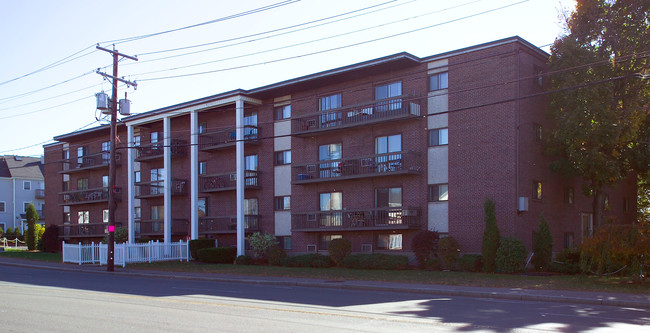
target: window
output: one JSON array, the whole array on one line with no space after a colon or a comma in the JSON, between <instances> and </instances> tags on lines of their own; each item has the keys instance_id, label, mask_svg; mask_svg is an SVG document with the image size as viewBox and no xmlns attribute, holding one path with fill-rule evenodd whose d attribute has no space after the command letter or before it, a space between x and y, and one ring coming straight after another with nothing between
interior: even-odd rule
<instances>
[{"instance_id":1,"label":"window","mask_svg":"<svg viewBox=\"0 0 650 333\"><path fill-rule=\"evenodd\" d=\"M539 124L534 124L534 137L537 142L542 142L543 140L543 129L541 125Z\"/></svg>"},{"instance_id":2,"label":"window","mask_svg":"<svg viewBox=\"0 0 650 333\"><path fill-rule=\"evenodd\" d=\"M249 155L245 156L245 170L252 171L257 171L258 169L258 156L256 155Z\"/></svg>"},{"instance_id":3,"label":"window","mask_svg":"<svg viewBox=\"0 0 650 333\"><path fill-rule=\"evenodd\" d=\"M439 129L433 129L429 131L429 146L433 146L448 145L448 129L446 128L443 128Z\"/></svg>"},{"instance_id":4,"label":"window","mask_svg":"<svg viewBox=\"0 0 650 333\"><path fill-rule=\"evenodd\" d=\"M201 161L200 163L199 161L199 165L198 172L199 170L199 175L206 175L207 173L207 161Z\"/></svg>"},{"instance_id":5,"label":"window","mask_svg":"<svg viewBox=\"0 0 650 333\"><path fill-rule=\"evenodd\" d=\"M402 234L379 234L377 237L377 242L376 246L378 249L391 250L402 250Z\"/></svg>"},{"instance_id":6,"label":"window","mask_svg":"<svg viewBox=\"0 0 650 333\"><path fill-rule=\"evenodd\" d=\"M207 204L207 198L203 197L202 198L198 198L198 217L201 218L207 216L208 211L207 210L208 205Z\"/></svg>"},{"instance_id":7,"label":"window","mask_svg":"<svg viewBox=\"0 0 650 333\"><path fill-rule=\"evenodd\" d=\"M23 189L26 190L31 190L31 182L29 181L24 181L23 184Z\"/></svg>"},{"instance_id":8,"label":"window","mask_svg":"<svg viewBox=\"0 0 650 333\"><path fill-rule=\"evenodd\" d=\"M342 106L341 99L341 94L337 94L329 96L320 98L319 105L319 110L322 111L330 110L339 108Z\"/></svg>"},{"instance_id":9,"label":"window","mask_svg":"<svg viewBox=\"0 0 650 333\"><path fill-rule=\"evenodd\" d=\"M141 136L137 135L138 136L134 136L133 146L137 146L136 147L141 145Z\"/></svg>"},{"instance_id":10,"label":"window","mask_svg":"<svg viewBox=\"0 0 650 333\"><path fill-rule=\"evenodd\" d=\"M6 210L6 203L4 202L0 202L0 212L5 212Z\"/></svg>"},{"instance_id":11,"label":"window","mask_svg":"<svg viewBox=\"0 0 650 333\"><path fill-rule=\"evenodd\" d=\"M581 220L582 238L583 242L587 237L592 237L593 235L594 228L593 223L593 215L590 213L581 213Z\"/></svg>"},{"instance_id":12,"label":"window","mask_svg":"<svg viewBox=\"0 0 650 333\"><path fill-rule=\"evenodd\" d=\"M319 248L322 250L327 250L328 248L328 246L331 240L337 239L341 239L342 237L342 235L321 235L320 238L319 244Z\"/></svg>"},{"instance_id":13,"label":"window","mask_svg":"<svg viewBox=\"0 0 650 333\"><path fill-rule=\"evenodd\" d=\"M71 219L71 216L69 212L65 212L67 213L63 213L63 222L66 223L70 223Z\"/></svg>"},{"instance_id":14,"label":"window","mask_svg":"<svg viewBox=\"0 0 650 333\"><path fill-rule=\"evenodd\" d=\"M535 83L538 85L536 86L542 87L543 85L543 72L542 68L536 65L534 65L533 68L533 72L535 79Z\"/></svg>"},{"instance_id":15,"label":"window","mask_svg":"<svg viewBox=\"0 0 650 333\"><path fill-rule=\"evenodd\" d=\"M574 203L575 197L574 199L575 194L574 189L573 187L568 187L566 188L565 189L565 202L571 205L575 204Z\"/></svg>"},{"instance_id":16,"label":"window","mask_svg":"<svg viewBox=\"0 0 650 333\"><path fill-rule=\"evenodd\" d=\"M395 188L380 188L376 189L375 198L377 208L388 207L402 207L402 188L397 187Z\"/></svg>"},{"instance_id":17,"label":"window","mask_svg":"<svg viewBox=\"0 0 650 333\"><path fill-rule=\"evenodd\" d=\"M279 238L280 247L281 245L284 250L291 250L292 248L292 240L291 236L282 236L277 238Z\"/></svg>"},{"instance_id":18,"label":"window","mask_svg":"<svg viewBox=\"0 0 650 333\"><path fill-rule=\"evenodd\" d=\"M324 213L320 214L320 226L340 226L342 221L342 213L338 211L342 211L342 192L331 192L329 193L320 193L319 196L320 211L324 212L333 211L337 211L336 212Z\"/></svg>"},{"instance_id":19,"label":"window","mask_svg":"<svg viewBox=\"0 0 650 333\"><path fill-rule=\"evenodd\" d=\"M78 147L77 150L77 167L82 167L84 163L84 158L83 158L87 153L87 147Z\"/></svg>"},{"instance_id":20,"label":"window","mask_svg":"<svg viewBox=\"0 0 650 333\"><path fill-rule=\"evenodd\" d=\"M102 164L106 164L110 163L110 141L106 142L102 142Z\"/></svg>"},{"instance_id":21,"label":"window","mask_svg":"<svg viewBox=\"0 0 650 333\"><path fill-rule=\"evenodd\" d=\"M102 217L103 223L108 223L109 221L109 209L103 209L102 213Z\"/></svg>"},{"instance_id":22,"label":"window","mask_svg":"<svg viewBox=\"0 0 650 333\"><path fill-rule=\"evenodd\" d=\"M24 208L23 212L27 212L28 208L31 203L32 202L24 202Z\"/></svg>"},{"instance_id":23,"label":"window","mask_svg":"<svg viewBox=\"0 0 650 333\"><path fill-rule=\"evenodd\" d=\"M109 176L102 176L102 187L104 188L108 188L109 186Z\"/></svg>"},{"instance_id":24,"label":"window","mask_svg":"<svg viewBox=\"0 0 650 333\"><path fill-rule=\"evenodd\" d=\"M249 114L245 115L244 120L243 118L244 132L244 138L245 140L256 139L257 137L257 129L258 121L257 112L252 112Z\"/></svg>"},{"instance_id":25,"label":"window","mask_svg":"<svg viewBox=\"0 0 650 333\"><path fill-rule=\"evenodd\" d=\"M428 186L429 194L428 193L429 202L448 201L448 184L433 184Z\"/></svg>"},{"instance_id":26,"label":"window","mask_svg":"<svg viewBox=\"0 0 650 333\"><path fill-rule=\"evenodd\" d=\"M285 106L280 106L275 108L274 110L274 114L275 120L279 120L288 119L291 117L291 105L283 105Z\"/></svg>"},{"instance_id":27,"label":"window","mask_svg":"<svg viewBox=\"0 0 650 333\"><path fill-rule=\"evenodd\" d=\"M81 224L86 224L90 222L89 219L89 211L78 211L78 223Z\"/></svg>"},{"instance_id":28,"label":"window","mask_svg":"<svg viewBox=\"0 0 650 333\"><path fill-rule=\"evenodd\" d=\"M609 211L610 210L610 206L609 201L610 203L609 196L608 194L605 194L604 199L604 206L603 206L605 211Z\"/></svg>"},{"instance_id":29,"label":"window","mask_svg":"<svg viewBox=\"0 0 650 333\"><path fill-rule=\"evenodd\" d=\"M575 246L574 235L572 232L568 232L564 234L564 248L571 248Z\"/></svg>"},{"instance_id":30,"label":"window","mask_svg":"<svg viewBox=\"0 0 650 333\"><path fill-rule=\"evenodd\" d=\"M290 202L291 197L289 196L279 196L275 197L275 209L276 211L285 210L290 210L291 208Z\"/></svg>"},{"instance_id":31,"label":"window","mask_svg":"<svg viewBox=\"0 0 650 333\"><path fill-rule=\"evenodd\" d=\"M164 206L160 205L161 206L151 206L151 219L154 220L160 220L164 219Z\"/></svg>"},{"instance_id":32,"label":"window","mask_svg":"<svg viewBox=\"0 0 650 333\"><path fill-rule=\"evenodd\" d=\"M82 178L77 180L77 190L86 190L89 188L88 185L88 179L86 178Z\"/></svg>"},{"instance_id":33,"label":"window","mask_svg":"<svg viewBox=\"0 0 650 333\"><path fill-rule=\"evenodd\" d=\"M284 150L286 151L281 151L275 152L275 165L284 165L291 164L291 151L289 150Z\"/></svg>"},{"instance_id":34,"label":"window","mask_svg":"<svg viewBox=\"0 0 650 333\"><path fill-rule=\"evenodd\" d=\"M335 144L320 145L318 155L319 153L319 161L323 161L340 160L342 157L342 146L340 142ZM328 162L319 164L320 170L320 178L327 178L336 177L341 175L340 171L338 167L339 162Z\"/></svg>"},{"instance_id":35,"label":"window","mask_svg":"<svg viewBox=\"0 0 650 333\"><path fill-rule=\"evenodd\" d=\"M142 215L141 213L142 211L141 207L134 207L134 218L137 219L141 219Z\"/></svg>"},{"instance_id":36,"label":"window","mask_svg":"<svg viewBox=\"0 0 650 333\"><path fill-rule=\"evenodd\" d=\"M70 151L68 149L64 149L62 152L62 159L65 160L69 160L70 158Z\"/></svg>"},{"instance_id":37,"label":"window","mask_svg":"<svg viewBox=\"0 0 650 333\"><path fill-rule=\"evenodd\" d=\"M151 183L150 191L150 195L163 194L164 190L164 168L158 168L156 169L151 169L150 172L150 179Z\"/></svg>"},{"instance_id":38,"label":"window","mask_svg":"<svg viewBox=\"0 0 650 333\"><path fill-rule=\"evenodd\" d=\"M158 142L159 142L160 138L159 132L152 132L151 134L150 132L150 135L151 145L152 143L155 147Z\"/></svg>"},{"instance_id":39,"label":"window","mask_svg":"<svg viewBox=\"0 0 650 333\"><path fill-rule=\"evenodd\" d=\"M375 152L377 154L382 154L398 152L402 152L402 146L401 134L396 135L376 137Z\"/></svg>"},{"instance_id":40,"label":"window","mask_svg":"<svg viewBox=\"0 0 650 333\"><path fill-rule=\"evenodd\" d=\"M138 185L141 181L141 172L139 171L135 171L134 174L134 181L136 185ZM134 188L134 194L135 196L139 196L141 193L141 186L136 186Z\"/></svg>"},{"instance_id":41,"label":"window","mask_svg":"<svg viewBox=\"0 0 650 333\"><path fill-rule=\"evenodd\" d=\"M389 100L377 106L377 111L398 110L402 108L402 99L397 97L402 96L402 87L401 82L396 82L388 84L375 87L375 100Z\"/></svg>"},{"instance_id":42,"label":"window","mask_svg":"<svg viewBox=\"0 0 650 333\"><path fill-rule=\"evenodd\" d=\"M532 197L537 200L541 200L542 198L542 185L541 181L533 181L533 188Z\"/></svg>"},{"instance_id":43,"label":"window","mask_svg":"<svg viewBox=\"0 0 650 333\"><path fill-rule=\"evenodd\" d=\"M200 122L198 128L199 135L207 132L207 122Z\"/></svg>"},{"instance_id":44,"label":"window","mask_svg":"<svg viewBox=\"0 0 650 333\"><path fill-rule=\"evenodd\" d=\"M429 79L429 91L434 91L448 88L448 72L442 72L430 76Z\"/></svg>"}]
</instances>

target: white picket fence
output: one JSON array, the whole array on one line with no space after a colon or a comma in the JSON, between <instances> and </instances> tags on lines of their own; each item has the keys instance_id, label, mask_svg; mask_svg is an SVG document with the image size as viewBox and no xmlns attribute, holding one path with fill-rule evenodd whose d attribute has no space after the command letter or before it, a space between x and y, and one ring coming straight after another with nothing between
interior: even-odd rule
<instances>
[{"instance_id":1,"label":"white picket fence","mask_svg":"<svg viewBox=\"0 0 650 333\"><path fill-rule=\"evenodd\" d=\"M148 263L160 261L172 261L176 260L183 261L189 261L189 243L181 241L167 244L158 242L153 242L132 244L128 243L115 244L114 251L114 264L125 267L127 263ZM63 241L63 263L94 264L98 264L103 265L107 264L108 254L108 245L100 243L82 244L67 244Z\"/></svg>"}]
</instances>

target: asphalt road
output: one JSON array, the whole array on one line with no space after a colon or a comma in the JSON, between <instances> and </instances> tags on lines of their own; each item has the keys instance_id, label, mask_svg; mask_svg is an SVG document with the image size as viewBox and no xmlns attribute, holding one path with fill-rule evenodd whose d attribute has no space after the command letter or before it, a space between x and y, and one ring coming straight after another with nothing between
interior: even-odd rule
<instances>
[{"instance_id":1,"label":"asphalt road","mask_svg":"<svg viewBox=\"0 0 650 333\"><path fill-rule=\"evenodd\" d=\"M456 297L438 297L406 293L229 283L195 280L160 278L62 271L0 265L0 332L279 332L550 332L650 332L650 310L644 309Z\"/></svg>"}]
</instances>

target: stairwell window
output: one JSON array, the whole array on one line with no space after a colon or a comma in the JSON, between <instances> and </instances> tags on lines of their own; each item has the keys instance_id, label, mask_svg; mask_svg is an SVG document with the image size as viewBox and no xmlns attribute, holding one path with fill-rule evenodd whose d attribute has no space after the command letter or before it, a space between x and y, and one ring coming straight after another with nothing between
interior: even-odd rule
<instances>
[{"instance_id":1,"label":"stairwell window","mask_svg":"<svg viewBox=\"0 0 650 333\"><path fill-rule=\"evenodd\" d=\"M291 105L285 105L283 106L275 107L274 112L274 116L275 120L280 120L289 119L291 116Z\"/></svg>"},{"instance_id":2,"label":"stairwell window","mask_svg":"<svg viewBox=\"0 0 650 333\"><path fill-rule=\"evenodd\" d=\"M445 89L448 89L448 72L440 72L442 73L437 73L429 77L429 91L433 91Z\"/></svg>"},{"instance_id":3,"label":"stairwell window","mask_svg":"<svg viewBox=\"0 0 650 333\"><path fill-rule=\"evenodd\" d=\"M275 197L275 209L276 211L289 210L291 209L291 197L289 196L279 196Z\"/></svg>"},{"instance_id":4,"label":"stairwell window","mask_svg":"<svg viewBox=\"0 0 650 333\"><path fill-rule=\"evenodd\" d=\"M428 189L429 191L428 196L429 202L449 201L448 200L448 184L431 184L433 185L429 185Z\"/></svg>"},{"instance_id":5,"label":"stairwell window","mask_svg":"<svg viewBox=\"0 0 650 333\"><path fill-rule=\"evenodd\" d=\"M281 151L275 152L275 164L276 166L283 165L291 164L291 150L284 150L286 151Z\"/></svg>"},{"instance_id":6,"label":"stairwell window","mask_svg":"<svg viewBox=\"0 0 650 333\"><path fill-rule=\"evenodd\" d=\"M435 146L448 145L448 129L446 128L441 128L439 129L433 129L429 131L429 145L430 147Z\"/></svg>"}]
</instances>

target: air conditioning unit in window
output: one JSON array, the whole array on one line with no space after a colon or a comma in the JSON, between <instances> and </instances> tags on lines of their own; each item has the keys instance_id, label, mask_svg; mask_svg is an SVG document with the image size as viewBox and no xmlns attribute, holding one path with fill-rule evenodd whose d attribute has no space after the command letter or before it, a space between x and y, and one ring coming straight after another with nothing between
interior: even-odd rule
<instances>
[{"instance_id":1,"label":"air conditioning unit in window","mask_svg":"<svg viewBox=\"0 0 650 333\"><path fill-rule=\"evenodd\" d=\"M315 244L309 244L311 245L307 245L307 251L313 253L317 252L317 248Z\"/></svg>"},{"instance_id":2,"label":"air conditioning unit in window","mask_svg":"<svg viewBox=\"0 0 650 333\"><path fill-rule=\"evenodd\" d=\"M366 253L372 253L372 244L362 244L361 248L361 252Z\"/></svg>"},{"instance_id":3,"label":"air conditioning unit in window","mask_svg":"<svg viewBox=\"0 0 650 333\"><path fill-rule=\"evenodd\" d=\"M529 206L528 197L519 197L518 200L518 211L520 212L524 212L529 210Z\"/></svg>"}]
</instances>

